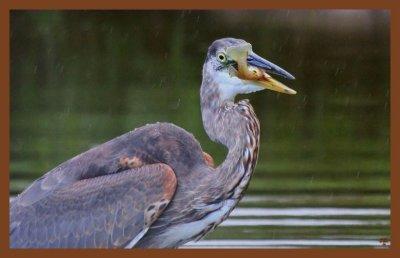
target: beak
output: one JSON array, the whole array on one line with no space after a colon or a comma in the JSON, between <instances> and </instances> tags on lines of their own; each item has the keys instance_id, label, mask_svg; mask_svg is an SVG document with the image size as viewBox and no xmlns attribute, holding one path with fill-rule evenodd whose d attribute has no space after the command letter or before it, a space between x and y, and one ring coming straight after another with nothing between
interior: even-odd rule
<instances>
[{"instance_id":1,"label":"beak","mask_svg":"<svg viewBox=\"0 0 400 258\"><path fill-rule=\"evenodd\" d=\"M295 77L285 70L271 62L259 56L253 52L252 52L248 54L247 61L248 65L254 66L265 70L270 73L278 75L286 79L293 80L295 79Z\"/></svg>"},{"instance_id":2,"label":"beak","mask_svg":"<svg viewBox=\"0 0 400 258\"><path fill-rule=\"evenodd\" d=\"M242 79L251 81L258 86L275 91L288 94L296 94L296 91L290 88L271 77L268 73L275 74L291 80L295 79L295 77L280 67L265 59L259 56L252 51L251 45L249 43L237 46L229 47L226 52L228 56L238 64L237 76Z\"/></svg>"}]
</instances>

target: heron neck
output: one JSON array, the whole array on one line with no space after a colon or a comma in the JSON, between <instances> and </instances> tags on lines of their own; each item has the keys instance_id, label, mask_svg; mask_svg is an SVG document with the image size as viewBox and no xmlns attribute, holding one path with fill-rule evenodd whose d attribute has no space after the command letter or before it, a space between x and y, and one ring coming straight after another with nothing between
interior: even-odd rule
<instances>
[{"instance_id":1,"label":"heron neck","mask_svg":"<svg viewBox=\"0 0 400 258\"><path fill-rule=\"evenodd\" d=\"M222 86L218 84L208 72L207 69L203 69L203 79L200 91L200 100L203 125L206 132L211 140L223 144L228 148L230 152L236 150L241 149L245 143L246 136L258 137L259 130L259 122L248 100L243 100L236 103L230 99L225 99L220 89ZM256 124L257 132L249 131L248 127L254 124Z\"/></svg>"},{"instance_id":2,"label":"heron neck","mask_svg":"<svg viewBox=\"0 0 400 258\"><path fill-rule=\"evenodd\" d=\"M238 103L221 99L218 90L218 85L212 85L212 80L207 83L203 80L201 91L201 101L202 115L204 127L211 140L218 142L224 145L228 148L228 153L224 162L216 168L217 172L218 182L223 182L224 192L227 193L233 191L239 199L243 190L247 187L248 183L253 171L258 157L259 135L260 130L258 120L250 103L246 100L239 101Z\"/></svg>"}]
</instances>

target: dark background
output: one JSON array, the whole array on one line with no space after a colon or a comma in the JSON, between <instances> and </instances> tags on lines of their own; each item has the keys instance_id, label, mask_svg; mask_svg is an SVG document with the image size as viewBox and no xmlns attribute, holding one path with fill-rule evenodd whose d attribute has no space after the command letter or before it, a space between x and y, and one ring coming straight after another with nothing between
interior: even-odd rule
<instances>
[{"instance_id":1,"label":"dark background","mask_svg":"<svg viewBox=\"0 0 400 258\"><path fill-rule=\"evenodd\" d=\"M258 207L314 206L357 207L390 207L389 138L389 13L385 11L352 10L310 11L276 10L272 11L54 11L11 11L11 139L10 186L11 194L17 194L36 178L60 163L94 146L142 125L159 121L170 121L193 133L205 150L213 155L217 162L222 162L227 150L208 139L202 127L199 103L199 91L202 67L208 47L215 39L228 36L244 39L252 44L255 52L284 68L296 76L296 81L280 80L299 93L293 96L264 92L246 96L254 106L261 123L261 145L259 161L248 191L249 196L273 196L252 204ZM378 234L388 234L389 226L378 229ZM275 201L286 196L288 201Z\"/></svg>"}]
</instances>

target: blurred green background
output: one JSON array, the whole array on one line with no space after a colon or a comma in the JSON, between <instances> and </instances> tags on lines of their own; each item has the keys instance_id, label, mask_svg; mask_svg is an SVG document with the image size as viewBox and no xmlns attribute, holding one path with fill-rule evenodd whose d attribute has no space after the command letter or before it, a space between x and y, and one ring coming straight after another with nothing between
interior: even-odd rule
<instances>
[{"instance_id":1,"label":"blurred green background","mask_svg":"<svg viewBox=\"0 0 400 258\"><path fill-rule=\"evenodd\" d=\"M202 67L208 47L215 39L228 36L244 39L252 44L255 52L289 71L296 76L296 81L282 81L299 92L296 96L281 95L270 91L248 95L261 122L261 145L259 162L246 195L268 197L255 202L243 202L241 206L268 207L390 207L389 114L389 24L389 12L361 10L268 10L259 11L11 11L11 130L10 193L14 195L20 192L36 178L60 163L94 146L147 123L158 121L170 121L193 133L201 143L204 150L212 154L218 163L224 159L227 150L209 140L202 127L199 100ZM378 235L389 235L389 229L388 225L378 228Z\"/></svg>"}]
</instances>

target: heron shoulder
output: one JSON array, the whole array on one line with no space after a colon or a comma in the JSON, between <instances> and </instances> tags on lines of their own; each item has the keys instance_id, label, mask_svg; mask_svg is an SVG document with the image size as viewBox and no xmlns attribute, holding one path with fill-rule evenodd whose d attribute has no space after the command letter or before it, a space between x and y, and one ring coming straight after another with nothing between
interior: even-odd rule
<instances>
[{"instance_id":1,"label":"heron shoulder","mask_svg":"<svg viewBox=\"0 0 400 258\"><path fill-rule=\"evenodd\" d=\"M193 135L184 129L174 124L170 123L159 122L157 123L149 124L135 129L126 136L121 144L127 144L127 148L130 153L136 153L145 159L149 157L154 161L167 164L173 169L179 180L180 175L187 175L191 173L198 173L196 168L199 167L207 166L204 158L203 151L200 144Z\"/></svg>"}]
</instances>

